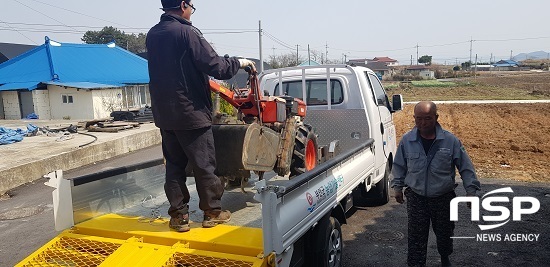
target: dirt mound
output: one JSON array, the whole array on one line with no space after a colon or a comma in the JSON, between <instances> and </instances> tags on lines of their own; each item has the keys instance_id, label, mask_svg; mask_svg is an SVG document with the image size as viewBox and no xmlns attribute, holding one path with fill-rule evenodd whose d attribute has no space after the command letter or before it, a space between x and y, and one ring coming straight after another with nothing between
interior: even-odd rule
<instances>
[{"instance_id":1,"label":"dirt mound","mask_svg":"<svg viewBox=\"0 0 550 267\"><path fill-rule=\"evenodd\" d=\"M525 181L550 181L550 142L550 104L439 104L439 121L442 126L456 135L463 143L473 162L480 177L489 178L501 178ZM413 105L406 105L404 111L395 114L395 122L399 141L403 134L414 126L413 116Z\"/></svg>"}]
</instances>

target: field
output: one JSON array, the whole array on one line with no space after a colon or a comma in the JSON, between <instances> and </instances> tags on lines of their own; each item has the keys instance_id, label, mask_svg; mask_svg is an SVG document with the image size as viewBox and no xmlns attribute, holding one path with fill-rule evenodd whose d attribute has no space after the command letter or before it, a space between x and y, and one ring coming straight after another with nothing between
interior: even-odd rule
<instances>
[{"instance_id":1,"label":"field","mask_svg":"<svg viewBox=\"0 0 550 267\"><path fill-rule=\"evenodd\" d=\"M479 176L486 178L500 178L524 181L550 181L550 127L550 103L537 103L533 104L438 104L439 114L439 121L443 127L455 134L460 138L473 161ZM398 93L403 94L405 101L433 100L480 99L550 99L550 72L531 74L515 74L504 76L493 76L479 77L475 79L457 81L458 86L452 87L423 87L397 88L388 90L390 95ZM394 114L399 141L402 135L414 126L413 115L413 105L406 105L404 111Z\"/></svg>"},{"instance_id":2,"label":"field","mask_svg":"<svg viewBox=\"0 0 550 267\"><path fill-rule=\"evenodd\" d=\"M388 88L388 94L404 94L405 101L434 100L485 100L489 99L496 100L523 100L550 99L550 72L539 73L535 72L512 72L508 73L504 72L486 72L475 78L459 79L449 82L451 86L443 85L439 87L433 85L433 82L427 82L423 85L417 86L413 85L418 82L405 83L391 82L384 83ZM442 84L447 84L443 81Z\"/></svg>"}]
</instances>

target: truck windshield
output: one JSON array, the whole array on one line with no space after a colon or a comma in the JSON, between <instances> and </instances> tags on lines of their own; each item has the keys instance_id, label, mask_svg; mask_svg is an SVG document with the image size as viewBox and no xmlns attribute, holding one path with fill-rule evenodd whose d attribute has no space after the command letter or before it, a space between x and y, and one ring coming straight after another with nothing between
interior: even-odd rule
<instances>
[{"instance_id":1,"label":"truck windshield","mask_svg":"<svg viewBox=\"0 0 550 267\"><path fill-rule=\"evenodd\" d=\"M321 79L317 80L310 80L306 81L307 105L327 105L327 80ZM296 81L282 82L283 91L279 90L279 84L276 84L274 92L274 96L281 95L287 95L295 97L303 100L302 80ZM331 93L330 91L331 99L331 105L343 103L343 89L341 84L339 80L331 79L330 81Z\"/></svg>"}]
</instances>

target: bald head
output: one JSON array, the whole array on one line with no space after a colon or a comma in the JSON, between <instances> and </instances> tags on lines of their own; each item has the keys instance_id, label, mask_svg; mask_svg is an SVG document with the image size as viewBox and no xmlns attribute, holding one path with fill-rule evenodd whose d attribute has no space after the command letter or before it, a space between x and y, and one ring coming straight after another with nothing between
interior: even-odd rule
<instances>
[{"instance_id":1,"label":"bald head","mask_svg":"<svg viewBox=\"0 0 550 267\"><path fill-rule=\"evenodd\" d=\"M436 104L430 101L421 101L415 105L414 112L414 117L416 126L421 136L427 139L431 139L435 138L436 126L438 117Z\"/></svg>"},{"instance_id":2,"label":"bald head","mask_svg":"<svg viewBox=\"0 0 550 267\"><path fill-rule=\"evenodd\" d=\"M416 104L414 108L414 112L415 114L418 112L433 114L433 115L437 115L437 107L435 103L431 101L421 101Z\"/></svg>"}]
</instances>

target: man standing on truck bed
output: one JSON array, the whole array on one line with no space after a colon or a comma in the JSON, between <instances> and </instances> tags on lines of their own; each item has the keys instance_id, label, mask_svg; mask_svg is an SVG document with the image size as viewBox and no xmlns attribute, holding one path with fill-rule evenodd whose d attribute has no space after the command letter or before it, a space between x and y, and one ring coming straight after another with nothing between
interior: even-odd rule
<instances>
[{"instance_id":1,"label":"man standing on truck bed","mask_svg":"<svg viewBox=\"0 0 550 267\"><path fill-rule=\"evenodd\" d=\"M455 167L457 168L463 181L463 185L468 195L474 196L476 192L480 187L473 165L459 139L449 132L443 129L437 121L438 117L436 104L432 102L424 101L416 104L414 111L415 127L403 136L399 144L394 161L392 187L394 188L396 201L403 204L403 187L407 187L404 192L407 199L408 227L408 255L407 262L409 266L425 266L430 223L437 239L437 248L441 258L442 266L451 266L449 256L453 251L452 237L454 230L454 222L450 220L450 202L455 196Z\"/></svg>"},{"instance_id":2,"label":"man standing on truck bed","mask_svg":"<svg viewBox=\"0 0 550 267\"><path fill-rule=\"evenodd\" d=\"M212 121L212 103L209 85L209 75L217 79L229 79L235 75L239 68L254 67L253 62L249 60L218 56L199 30L192 25L190 18L196 9L190 0L161 0L164 13L157 24L148 32L146 41L150 80L150 90L154 120L161 132L163 154L166 161L166 178L164 187L170 206L168 212L171 217L169 227L177 231L184 232L190 230L188 204L190 197L186 184L186 174L185 169L188 163L192 166L199 198L199 208L204 211L203 227L211 227L230 220L231 213L221 209L221 199L224 189L220 180L214 173L216 163L213 136L211 127Z\"/></svg>"}]
</instances>

